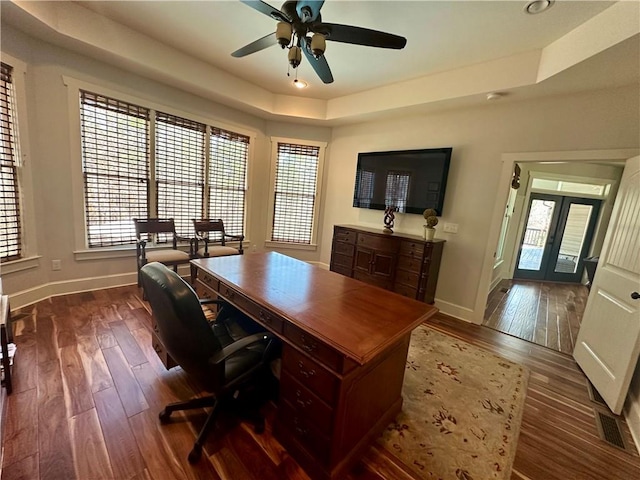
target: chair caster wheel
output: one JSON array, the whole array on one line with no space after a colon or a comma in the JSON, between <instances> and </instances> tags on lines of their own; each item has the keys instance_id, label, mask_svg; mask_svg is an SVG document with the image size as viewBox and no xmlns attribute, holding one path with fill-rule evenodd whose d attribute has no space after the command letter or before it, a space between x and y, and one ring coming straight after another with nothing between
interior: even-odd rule
<instances>
[{"instance_id":1,"label":"chair caster wheel","mask_svg":"<svg viewBox=\"0 0 640 480\"><path fill-rule=\"evenodd\" d=\"M163 409L159 414L159 419L161 424L165 424L169 422L170 417L171 413Z\"/></svg>"},{"instance_id":2,"label":"chair caster wheel","mask_svg":"<svg viewBox=\"0 0 640 480\"><path fill-rule=\"evenodd\" d=\"M188 462L191 464L197 463L200 460L202 452L202 447L198 445L194 445L194 447L191 451L188 456Z\"/></svg>"}]
</instances>

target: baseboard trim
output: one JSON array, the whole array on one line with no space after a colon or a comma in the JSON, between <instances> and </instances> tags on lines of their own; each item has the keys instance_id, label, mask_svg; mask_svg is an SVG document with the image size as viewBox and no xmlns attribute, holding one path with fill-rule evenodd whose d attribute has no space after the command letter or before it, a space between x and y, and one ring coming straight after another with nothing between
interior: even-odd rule
<instances>
[{"instance_id":1,"label":"baseboard trim","mask_svg":"<svg viewBox=\"0 0 640 480\"><path fill-rule=\"evenodd\" d=\"M435 305L442 313L455 318L465 321L469 323L473 323L474 311L466 307L459 306L459 305L448 302L443 301L435 297Z\"/></svg>"},{"instance_id":2,"label":"baseboard trim","mask_svg":"<svg viewBox=\"0 0 640 480\"><path fill-rule=\"evenodd\" d=\"M11 304L11 309L14 310L28 306L51 297L59 296L130 285L137 283L137 272L126 273L61 281L44 284L9 295ZM180 266L179 271L184 277L189 275L189 266Z\"/></svg>"}]
</instances>

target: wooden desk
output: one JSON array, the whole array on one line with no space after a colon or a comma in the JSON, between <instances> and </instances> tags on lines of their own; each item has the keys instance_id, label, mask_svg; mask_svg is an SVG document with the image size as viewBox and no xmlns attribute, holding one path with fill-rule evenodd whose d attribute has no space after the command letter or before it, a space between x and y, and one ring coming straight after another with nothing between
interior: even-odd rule
<instances>
[{"instance_id":1,"label":"wooden desk","mask_svg":"<svg viewBox=\"0 0 640 480\"><path fill-rule=\"evenodd\" d=\"M274 435L313 479L336 479L349 470L367 447L395 417L401 409L402 401L401 392L411 331L438 311L434 307L274 252L193 260L198 288L211 291L232 303L278 336L283 342L280 394L274 428Z\"/></svg>"}]
</instances>

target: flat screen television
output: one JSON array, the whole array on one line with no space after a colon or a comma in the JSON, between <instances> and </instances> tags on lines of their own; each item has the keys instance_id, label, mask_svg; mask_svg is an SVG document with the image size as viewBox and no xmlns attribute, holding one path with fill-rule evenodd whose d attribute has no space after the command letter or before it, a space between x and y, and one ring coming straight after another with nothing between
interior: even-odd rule
<instances>
[{"instance_id":1,"label":"flat screen television","mask_svg":"<svg viewBox=\"0 0 640 480\"><path fill-rule=\"evenodd\" d=\"M356 174L353 203L354 207L382 210L389 206L396 207L397 211L403 213L422 214L425 209L433 207L441 216L443 206L452 148L428 149L379 152L359 153Z\"/></svg>"}]
</instances>

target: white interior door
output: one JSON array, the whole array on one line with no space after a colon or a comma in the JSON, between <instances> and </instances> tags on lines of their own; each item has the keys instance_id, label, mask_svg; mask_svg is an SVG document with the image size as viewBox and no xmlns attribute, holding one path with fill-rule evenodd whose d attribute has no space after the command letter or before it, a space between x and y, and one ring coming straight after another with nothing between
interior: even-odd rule
<instances>
[{"instance_id":1,"label":"white interior door","mask_svg":"<svg viewBox=\"0 0 640 480\"><path fill-rule=\"evenodd\" d=\"M640 352L640 273L640 157L635 157L627 161L598 264L597 270L587 303L573 355L577 362L613 412L617 414L621 412L628 389Z\"/></svg>"}]
</instances>

